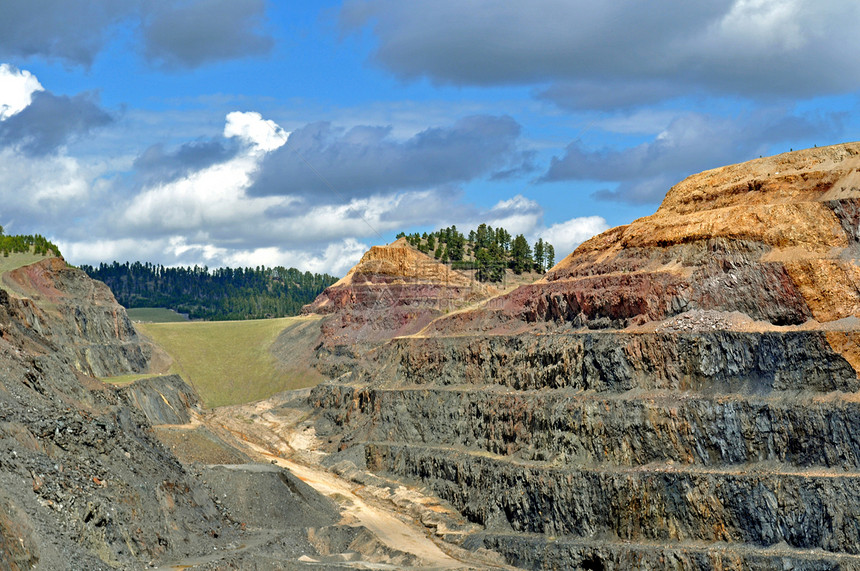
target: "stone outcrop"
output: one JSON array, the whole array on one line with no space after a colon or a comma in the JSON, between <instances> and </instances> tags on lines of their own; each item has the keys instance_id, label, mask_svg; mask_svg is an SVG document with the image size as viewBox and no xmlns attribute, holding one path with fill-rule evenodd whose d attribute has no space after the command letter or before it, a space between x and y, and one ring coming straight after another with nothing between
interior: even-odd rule
<instances>
[{"instance_id":1,"label":"stone outcrop","mask_svg":"<svg viewBox=\"0 0 860 571\"><path fill-rule=\"evenodd\" d=\"M322 361L319 368L332 375L340 372L350 365L355 357L370 348L394 337L415 334L439 316L489 297L495 292L490 288L418 251L402 238L388 245L372 247L346 276L328 288L312 303L303 308L303 314L316 313L326 316L322 323Z\"/></svg>"},{"instance_id":2,"label":"stone outcrop","mask_svg":"<svg viewBox=\"0 0 860 571\"><path fill-rule=\"evenodd\" d=\"M168 425L185 424L191 421L191 408L200 408L200 401L198 396L191 387L184 382L180 376L173 374L163 376L140 379L128 385L119 388L119 394L125 402L143 412L149 422L154 425Z\"/></svg>"},{"instance_id":3,"label":"stone outcrop","mask_svg":"<svg viewBox=\"0 0 860 571\"><path fill-rule=\"evenodd\" d=\"M510 563L534 569L860 569L860 415L859 402L860 278L856 262L860 200L860 144L849 144L785 154L701 173L673 186L657 213L588 240L539 281L473 309L437 318L418 335L395 339L365 355L362 362L336 380L316 387L310 397L319 414L318 433L331 441L332 450L361 450L369 469L428 486L486 531L465 538L462 546L503 552Z\"/></svg>"},{"instance_id":4,"label":"stone outcrop","mask_svg":"<svg viewBox=\"0 0 860 571\"><path fill-rule=\"evenodd\" d=\"M143 412L127 404L115 388L102 383L90 375L136 373L146 368L147 349L139 341L123 310L107 289L56 258L5 274L0 297L0 498L0 565L2 569L75 569L142 568L150 561L214 548L216 534L229 534L233 524L214 501L155 438Z\"/></svg>"},{"instance_id":5,"label":"stone outcrop","mask_svg":"<svg viewBox=\"0 0 860 571\"><path fill-rule=\"evenodd\" d=\"M91 279L82 271L70 267L60 258L48 258L43 261L14 270L3 275L0 296L13 299L19 320L50 345L52 350L62 353L69 357L78 371L87 375L99 377L144 372L148 365L149 347L141 341L122 307L117 302L107 286Z\"/></svg>"},{"instance_id":6,"label":"stone outcrop","mask_svg":"<svg viewBox=\"0 0 860 571\"><path fill-rule=\"evenodd\" d=\"M856 143L794 152L704 172L690 177L670 189L657 213L593 237L551 269L543 279L494 301L494 308L434 324L440 331L468 330L491 323L522 322L564 324L593 328L620 327L660 320L691 310L739 311L754 319L777 325L800 324L812 319L825 323L854 315L860 310L860 270L855 262L860 250L860 173L860 145Z\"/></svg>"}]
</instances>

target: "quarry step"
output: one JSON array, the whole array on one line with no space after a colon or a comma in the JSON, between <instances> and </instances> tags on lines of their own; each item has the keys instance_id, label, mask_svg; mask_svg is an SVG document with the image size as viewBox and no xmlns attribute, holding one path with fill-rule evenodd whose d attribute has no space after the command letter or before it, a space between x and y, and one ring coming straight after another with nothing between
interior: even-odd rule
<instances>
[{"instance_id":1,"label":"quarry step","mask_svg":"<svg viewBox=\"0 0 860 571\"><path fill-rule=\"evenodd\" d=\"M661 389L724 392L766 393L775 390L826 392L836 391L853 392L860 390L860 380L854 368L834 347L857 342L851 333L802 330L754 332L722 330L684 333L640 333L585 330L544 335L529 334L470 337L415 337L397 338L374 352L368 364L352 377L352 381L374 385L499 385L517 390L566 388L607 392L623 392L633 389Z\"/></svg>"},{"instance_id":2,"label":"quarry step","mask_svg":"<svg viewBox=\"0 0 860 571\"><path fill-rule=\"evenodd\" d=\"M606 535L632 541L696 541L750 544L766 547L782 542L794 549L819 549L833 553L860 554L860 472L791 469L778 466L757 465L720 469L660 464L637 467L581 466L514 461L477 452L393 443L366 444L368 468L415 481L422 481L471 520L486 526L491 531L509 531L590 538Z\"/></svg>"},{"instance_id":3,"label":"quarry step","mask_svg":"<svg viewBox=\"0 0 860 571\"><path fill-rule=\"evenodd\" d=\"M537 391L513 391L492 387L467 386L384 388L329 384L315 392L316 404L327 412L334 425L363 430L366 439L420 444L460 446L526 460L574 459L588 463L603 462L630 466L665 461L706 466L741 465L756 462L773 462L804 467L821 467L854 470L860 468L860 416L860 396L856 393L802 393L781 390L763 395L631 390L620 394L554 388Z\"/></svg>"},{"instance_id":4,"label":"quarry step","mask_svg":"<svg viewBox=\"0 0 860 571\"><path fill-rule=\"evenodd\" d=\"M797 549L781 544L765 547L749 544L710 543L694 541L668 542L639 542L597 538L559 537L534 534L496 533L488 532L470 536L464 544L471 549L486 548L500 553L515 565L531 569L602 569L606 571L630 569L647 570L678 569L688 571L754 569L762 571L860 569L860 555L830 553L819 549Z\"/></svg>"},{"instance_id":5,"label":"quarry step","mask_svg":"<svg viewBox=\"0 0 860 571\"><path fill-rule=\"evenodd\" d=\"M558 459L541 461L516 458L490 453L483 450L460 446L442 445L435 446L417 443L405 443L401 441L369 441L364 443L371 451L386 448L394 449L402 447L437 454L441 457L448 454L462 455L520 467L524 469L571 471L583 473L629 475L654 474L677 474L746 477L754 478L769 477L787 477L833 479L860 479L860 469L855 470L835 469L824 467L801 467L773 462L751 462L738 465L708 466L678 463L672 461L658 462L636 465L622 465L609 462L583 462L576 459Z\"/></svg>"}]
</instances>

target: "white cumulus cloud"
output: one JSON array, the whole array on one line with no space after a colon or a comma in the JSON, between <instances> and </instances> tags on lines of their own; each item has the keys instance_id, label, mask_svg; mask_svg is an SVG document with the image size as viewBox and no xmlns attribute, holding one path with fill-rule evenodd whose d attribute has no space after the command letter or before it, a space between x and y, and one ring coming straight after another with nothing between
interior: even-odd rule
<instances>
[{"instance_id":1,"label":"white cumulus cloud","mask_svg":"<svg viewBox=\"0 0 860 571\"><path fill-rule=\"evenodd\" d=\"M26 70L19 70L8 64L0 64L0 122L18 113L31 104L33 92L45 90L36 77Z\"/></svg>"},{"instance_id":2,"label":"white cumulus cloud","mask_svg":"<svg viewBox=\"0 0 860 571\"><path fill-rule=\"evenodd\" d=\"M342 276L359 261L362 255L369 249L368 245L351 238L346 238L328 244L323 251L317 252L302 250L293 250L274 247L266 247L232 252L223 259L226 265L234 267L255 267L259 265L294 267L315 273L327 273L337 276Z\"/></svg>"},{"instance_id":3,"label":"white cumulus cloud","mask_svg":"<svg viewBox=\"0 0 860 571\"><path fill-rule=\"evenodd\" d=\"M485 213L480 216L487 220L489 225L495 227L503 227L513 235L521 234L528 235L533 233L535 228L539 226L544 214L542 207L536 202L518 194L510 199L500 201Z\"/></svg>"},{"instance_id":4,"label":"white cumulus cloud","mask_svg":"<svg viewBox=\"0 0 860 571\"><path fill-rule=\"evenodd\" d=\"M227 114L224 134L226 138L236 137L249 144L256 149L267 152L278 148L285 144L290 134L284 130L273 121L263 119L260 113L254 112L242 112L237 111Z\"/></svg>"},{"instance_id":5,"label":"white cumulus cloud","mask_svg":"<svg viewBox=\"0 0 860 571\"><path fill-rule=\"evenodd\" d=\"M600 216L577 217L561 223L554 224L548 228L539 232L538 236L553 245L557 261L561 260L575 249L581 243L609 228L606 220Z\"/></svg>"}]
</instances>

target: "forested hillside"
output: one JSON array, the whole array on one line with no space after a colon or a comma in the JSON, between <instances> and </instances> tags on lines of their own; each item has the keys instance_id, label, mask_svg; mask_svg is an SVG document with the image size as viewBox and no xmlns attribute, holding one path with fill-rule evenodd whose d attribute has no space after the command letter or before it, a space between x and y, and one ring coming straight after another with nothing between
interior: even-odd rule
<instances>
[{"instance_id":1,"label":"forested hillside","mask_svg":"<svg viewBox=\"0 0 860 571\"><path fill-rule=\"evenodd\" d=\"M58 247L44 237L38 234L34 235L5 235L3 227L0 225L0 252L4 257L8 257L12 253L21 253L32 252L38 255L53 255L58 257L62 257Z\"/></svg>"},{"instance_id":2,"label":"forested hillside","mask_svg":"<svg viewBox=\"0 0 860 571\"><path fill-rule=\"evenodd\" d=\"M531 247L522 234L512 237L510 233L502 227L494 228L486 224L482 224L475 230L471 230L467 237L453 226L430 233L416 233L408 234L401 232L397 237L405 237L412 246L444 263L450 262L455 269L475 269L477 280L485 282L497 282L502 280L506 269L510 269L516 273L531 272L543 273L555 264L555 251L552 245L540 239Z\"/></svg>"},{"instance_id":3,"label":"forested hillside","mask_svg":"<svg viewBox=\"0 0 860 571\"><path fill-rule=\"evenodd\" d=\"M192 319L225 320L253 319L296 315L304 305L310 302L329 285L338 279L327 274L313 274L292 268L221 268L210 270L205 267L169 267L138 262L121 264L114 262L110 264L101 263L98 268L86 265L80 267L90 276L107 284L114 293L118 301L127 308L164 307L188 314Z\"/></svg>"}]
</instances>

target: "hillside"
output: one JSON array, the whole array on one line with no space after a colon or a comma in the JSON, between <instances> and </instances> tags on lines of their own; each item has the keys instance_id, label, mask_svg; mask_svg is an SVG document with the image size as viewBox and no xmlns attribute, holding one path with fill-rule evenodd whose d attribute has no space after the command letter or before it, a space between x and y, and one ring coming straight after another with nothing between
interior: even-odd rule
<instances>
[{"instance_id":1,"label":"hillside","mask_svg":"<svg viewBox=\"0 0 860 571\"><path fill-rule=\"evenodd\" d=\"M138 262L121 264L115 261L111 264L102 263L97 267L82 264L81 268L91 277L107 284L125 308L168 308L193 319L218 320L262 319L297 315L303 306L311 301L329 285L337 280L332 276L300 271L294 268L220 268L212 270L205 267L168 267Z\"/></svg>"},{"instance_id":2,"label":"hillside","mask_svg":"<svg viewBox=\"0 0 860 571\"><path fill-rule=\"evenodd\" d=\"M3 275L0 290L0 507L0 569L190 569L259 569L407 567L424 560L376 537L386 530L427 543L419 551L456 563L388 511L362 503L362 519L345 518L345 509L251 447L247 441L208 425L195 390L176 375L145 376L155 363L153 347L139 336L108 288L55 257L20 265ZM117 388L99 381L96 376L136 375L143 378ZM281 461L310 481L316 472ZM347 488L338 488L343 502L361 501ZM277 345L291 352L297 346L274 335ZM269 328L284 329L283 323L271 322ZM241 323L249 328L261 322ZM276 365L288 369L291 362Z\"/></svg>"},{"instance_id":3,"label":"hillside","mask_svg":"<svg viewBox=\"0 0 860 571\"><path fill-rule=\"evenodd\" d=\"M237 321L160 323L136 324L136 328L168 354L171 363L163 365L161 372L177 374L193 386L205 406L212 407L256 401L284 391L316 385L323 377L310 366L312 349L319 341L319 324L315 318L293 317L287 318ZM291 353L286 362L278 359L274 353L275 349Z\"/></svg>"},{"instance_id":4,"label":"hillside","mask_svg":"<svg viewBox=\"0 0 860 571\"><path fill-rule=\"evenodd\" d=\"M787 569L860 568L860 529L852 524L860 513L859 405L860 275L855 264L860 247L860 143L794 152L704 172L674 185L656 213L590 239L551 269L543 279L473 307L437 317L416 335L397 337L367 353L344 376L314 388L311 399L318 412L317 433L330 453L358 458L377 474L427 486L484 531L462 538L463 547L497 549L513 565L536 569Z\"/></svg>"},{"instance_id":5,"label":"hillside","mask_svg":"<svg viewBox=\"0 0 860 571\"><path fill-rule=\"evenodd\" d=\"M157 559L193 544L211 547L207 532L231 526L208 496L200 495L192 479L153 438L143 415L125 405L119 393L107 389L92 376L141 372L146 369L149 349L141 341L108 289L54 257L4 273L0 293L0 366L3 372L0 388L0 443L3 451L0 466L0 565L4 568L104 569Z\"/></svg>"},{"instance_id":6,"label":"hillside","mask_svg":"<svg viewBox=\"0 0 860 571\"><path fill-rule=\"evenodd\" d=\"M351 358L396 336L409 335L419 331L437 317L487 298L499 292L498 288L480 283L467 273L455 270L410 246L404 237L388 245L372 247L343 278L323 291L314 301L303 308L302 313L324 315L321 325L323 342L317 355L329 355L331 359L322 359L321 368L326 374L334 375L350 362Z\"/></svg>"}]
</instances>

